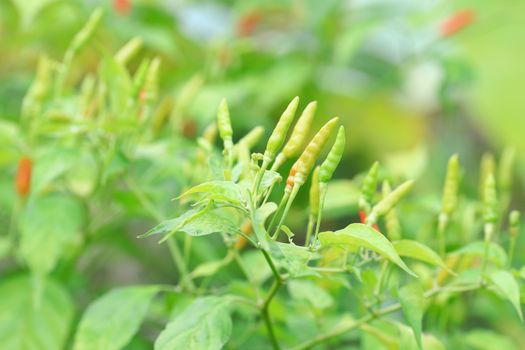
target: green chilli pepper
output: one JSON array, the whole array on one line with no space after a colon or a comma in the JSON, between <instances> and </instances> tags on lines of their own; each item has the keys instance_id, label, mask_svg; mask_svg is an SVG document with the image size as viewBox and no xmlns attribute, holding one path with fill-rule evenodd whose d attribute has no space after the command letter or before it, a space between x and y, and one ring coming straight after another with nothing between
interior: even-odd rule
<instances>
[{"instance_id":1,"label":"green chilli pepper","mask_svg":"<svg viewBox=\"0 0 525 350\"><path fill-rule=\"evenodd\" d=\"M148 59L144 59L139 66L133 76L132 87L132 96L136 99L138 98L143 87L149 68L150 64L150 60Z\"/></svg>"},{"instance_id":2,"label":"green chilli pepper","mask_svg":"<svg viewBox=\"0 0 525 350\"><path fill-rule=\"evenodd\" d=\"M480 168L479 189L481 198L483 201L485 188L487 177L491 174L495 174L496 166L494 155L488 152L483 154L480 163Z\"/></svg>"},{"instance_id":3,"label":"green chilli pepper","mask_svg":"<svg viewBox=\"0 0 525 350\"><path fill-rule=\"evenodd\" d=\"M292 131L290 138L286 143L283 149L276 158L271 170L277 171L286 160L298 156L304 146L304 144L309 133L310 129L317 106L317 102L314 101L309 103L303 111Z\"/></svg>"},{"instance_id":4,"label":"green chilli pepper","mask_svg":"<svg viewBox=\"0 0 525 350\"><path fill-rule=\"evenodd\" d=\"M51 60L45 56L41 56L38 61L37 70L35 78L29 89L28 93L24 98L22 108L22 115L25 117L34 117L40 112L43 102L50 92L51 86L53 67Z\"/></svg>"},{"instance_id":5,"label":"green chilli pepper","mask_svg":"<svg viewBox=\"0 0 525 350\"><path fill-rule=\"evenodd\" d=\"M286 139L287 133L294 119L295 114L299 101L299 97L295 97L290 103L282 114L278 122L269 138L264 155L268 162L274 161L273 160Z\"/></svg>"},{"instance_id":6,"label":"green chilli pepper","mask_svg":"<svg viewBox=\"0 0 525 350\"><path fill-rule=\"evenodd\" d=\"M339 164L342 157L344 151L346 138L345 137L345 130L343 126L340 126L336 139L324 162L322 164L320 168L319 177L319 181L323 183L327 183L332 177L336 169Z\"/></svg>"},{"instance_id":7,"label":"green chilli pepper","mask_svg":"<svg viewBox=\"0 0 525 350\"><path fill-rule=\"evenodd\" d=\"M336 117L330 120L320 129L307 146L297 161L297 172L295 176L295 184L301 185L305 182L307 177L314 165L316 160L319 156L328 140L335 126L338 122L340 118Z\"/></svg>"},{"instance_id":8,"label":"green chilli pepper","mask_svg":"<svg viewBox=\"0 0 525 350\"><path fill-rule=\"evenodd\" d=\"M91 15L88 20L84 27L75 35L66 52L64 57L64 61L69 63L78 52L90 39L93 35L95 30L99 23L102 17L103 13L102 8L97 8Z\"/></svg>"},{"instance_id":9,"label":"green chilli pepper","mask_svg":"<svg viewBox=\"0 0 525 350\"><path fill-rule=\"evenodd\" d=\"M385 224L387 236L392 240L397 240L401 239L401 228L397 214L396 210L397 209L393 208L385 214ZM385 198L392 192L391 187L389 181L385 180L382 186L382 190L383 198Z\"/></svg>"},{"instance_id":10,"label":"green chilli pepper","mask_svg":"<svg viewBox=\"0 0 525 350\"><path fill-rule=\"evenodd\" d=\"M115 61L125 66L137 53L143 45L143 40L139 37L134 37L123 46L115 55Z\"/></svg>"},{"instance_id":11,"label":"green chilli pepper","mask_svg":"<svg viewBox=\"0 0 525 350\"><path fill-rule=\"evenodd\" d=\"M374 162L369 171L363 180L361 188L361 194L358 205L360 210L364 211L367 214L370 210L373 202L377 187L379 166L379 162Z\"/></svg>"},{"instance_id":12,"label":"green chilli pepper","mask_svg":"<svg viewBox=\"0 0 525 350\"><path fill-rule=\"evenodd\" d=\"M230 149L232 146L232 140L233 132L231 124L229 109L226 100L222 99L219 106L217 116L217 124L220 136L224 143L225 149Z\"/></svg>"},{"instance_id":13,"label":"green chilli pepper","mask_svg":"<svg viewBox=\"0 0 525 350\"><path fill-rule=\"evenodd\" d=\"M241 145L241 144L250 149L256 145L264 134L264 129L262 126L258 126L254 128L249 132L249 133L239 140L238 144Z\"/></svg>"},{"instance_id":14,"label":"green chilli pepper","mask_svg":"<svg viewBox=\"0 0 525 350\"><path fill-rule=\"evenodd\" d=\"M498 219L498 204L496 186L495 179L493 174L489 174L486 179L484 188L483 193L483 218L485 223L495 224Z\"/></svg>"},{"instance_id":15,"label":"green chilli pepper","mask_svg":"<svg viewBox=\"0 0 525 350\"><path fill-rule=\"evenodd\" d=\"M155 57L150 63L145 77L143 89L144 95L143 100L146 104L150 104L154 102L158 97L159 85L159 73L161 61L159 57Z\"/></svg>"},{"instance_id":16,"label":"green chilli pepper","mask_svg":"<svg viewBox=\"0 0 525 350\"><path fill-rule=\"evenodd\" d=\"M442 201L442 212L445 214L450 216L454 211L457 205L458 197L459 179L460 175L459 172L459 158L457 154L455 154L449 159L446 177L444 185Z\"/></svg>"},{"instance_id":17,"label":"green chilli pepper","mask_svg":"<svg viewBox=\"0 0 525 350\"><path fill-rule=\"evenodd\" d=\"M314 171L312 175L311 185L309 193L309 197L310 213L312 216L316 217L320 209L320 205L319 201L320 197L319 182L319 178L321 167L317 166Z\"/></svg>"},{"instance_id":18,"label":"green chilli pepper","mask_svg":"<svg viewBox=\"0 0 525 350\"><path fill-rule=\"evenodd\" d=\"M376 223L378 218L385 215L387 213L411 190L414 184L414 180L408 180L399 186L389 194L373 207L369 215L368 215L366 223L368 224L372 224Z\"/></svg>"}]
</instances>

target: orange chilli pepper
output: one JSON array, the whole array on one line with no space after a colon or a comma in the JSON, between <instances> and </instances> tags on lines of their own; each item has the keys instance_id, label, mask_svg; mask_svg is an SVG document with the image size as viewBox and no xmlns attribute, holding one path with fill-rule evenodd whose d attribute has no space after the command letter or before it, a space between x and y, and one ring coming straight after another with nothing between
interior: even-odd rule
<instances>
[{"instance_id":1,"label":"orange chilli pepper","mask_svg":"<svg viewBox=\"0 0 525 350\"><path fill-rule=\"evenodd\" d=\"M366 223L366 220L367 216L364 210L359 210L359 212L358 212L361 223L364 224ZM379 232L379 228L377 224L373 224L372 226L375 230Z\"/></svg>"},{"instance_id":2,"label":"orange chilli pepper","mask_svg":"<svg viewBox=\"0 0 525 350\"><path fill-rule=\"evenodd\" d=\"M440 26L440 33L442 37L448 37L457 33L469 25L474 21L475 15L474 11L470 9L466 9L459 11L454 14L443 21Z\"/></svg>"},{"instance_id":3,"label":"orange chilli pepper","mask_svg":"<svg viewBox=\"0 0 525 350\"><path fill-rule=\"evenodd\" d=\"M130 12L132 7L131 0L113 0L113 7L116 12L120 15L126 15Z\"/></svg>"},{"instance_id":4,"label":"orange chilli pepper","mask_svg":"<svg viewBox=\"0 0 525 350\"><path fill-rule=\"evenodd\" d=\"M30 190L30 186L32 169L32 162L30 158L26 157L22 157L19 162L16 177L16 190L19 196L23 197L27 196Z\"/></svg>"}]
</instances>

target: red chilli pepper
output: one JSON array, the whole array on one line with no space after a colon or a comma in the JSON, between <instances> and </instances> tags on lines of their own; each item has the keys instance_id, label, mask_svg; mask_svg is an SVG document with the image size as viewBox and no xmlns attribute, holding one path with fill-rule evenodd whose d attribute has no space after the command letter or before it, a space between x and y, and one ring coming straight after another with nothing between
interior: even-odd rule
<instances>
[{"instance_id":1,"label":"red chilli pepper","mask_svg":"<svg viewBox=\"0 0 525 350\"><path fill-rule=\"evenodd\" d=\"M442 37L448 37L453 35L457 33L469 25L474 21L475 17L475 13L470 9L465 9L460 11L459 11L454 14L443 21L440 25L439 32Z\"/></svg>"},{"instance_id":2,"label":"red chilli pepper","mask_svg":"<svg viewBox=\"0 0 525 350\"><path fill-rule=\"evenodd\" d=\"M131 0L113 0L113 7L116 12L120 15L127 15L131 11L132 5Z\"/></svg>"},{"instance_id":3,"label":"red chilli pepper","mask_svg":"<svg viewBox=\"0 0 525 350\"><path fill-rule=\"evenodd\" d=\"M30 186L32 169L32 162L30 158L26 157L22 157L19 162L16 177L16 191L20 197L25 198L28 194L30 190Z\"/></svg>"},{"instance_id":4,"label":"red chilli pepper","mask_svg":"<svg viewBox=\"0 0 525 350\"><path fill-rule=\"evenodd\" d=\"M247 37L252 35L257 27L261 20L261 15L257 12L252 12L242 16L239 20L237 24L237 32L239 36L243 37Z\"/></svg>"},{"instance_id":5,"label":"red chilli pepper","mask_svg":"<svg viewBox=\"0 0 525 350\"><path fill-rule=\"evenodd\" d=\"M365 212L366 211L361 210L358 211L360 212L358 212L360 220L363 225L364 223L365 225L367 216ZM373 224L372 226L376 231L380 232L377 224Z\"/></svg>"}]
</instances>

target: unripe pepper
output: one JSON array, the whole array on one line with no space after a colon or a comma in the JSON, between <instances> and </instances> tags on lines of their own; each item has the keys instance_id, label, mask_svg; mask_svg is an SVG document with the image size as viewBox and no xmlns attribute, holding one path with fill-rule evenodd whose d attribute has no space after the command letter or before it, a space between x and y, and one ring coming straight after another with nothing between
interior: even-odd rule
<instances>
[{"instance_id":1,"label":"unripe pepper","mask_svg":"<svg viewBox=\"0 0 525 350\"><path fill-rule=\"evenodd\" d=\"M268 161L272 161L283 144L286 138L289 129L294 119L295 114L299 101L299 97L295 97L290 103L285 110L281 116L278 122L269 138L264 155Z\"/></svg>"},{"instance_id":2,"label":"unripe pepper","mask_svg":"<svg viewBox=\"0 0 525 350\"><path fill-rule=\"evenodd\" d=\"M338 132L336 139L324 162L321 165L319 175L319 182L326 183L331 179L342 157L345 147L345 130L343 126L340 126Z\"/></svg>"},{"instance_id":3,"label":"unripe pepper","mask_svg":"<svg viewBox=\"0 0 525 350\"><path fill-rule=\"evenodd\" d=\"M498 217L498 204L495 180L493 174L489 174L486 179L483 194L483 218L485 223L496 224Z\"/></svg>"},{"instance_id":4,"label":"unripe pepper","mask_svg":"<svg viewBox=\"0 0 525 350\"><path fill-rule=\"evenodd\" d=\"M335 126L338 122L340 118L336 117L330 120L320 129L307 146L296 163L297 165L297 171L294 182L300 186L305 182L307 177L314 165L316 160L319 156L328 140Z\"/></svg>"},{"instance_id":5,"label":"unripe pepper","mask_svg":"<svg viewBox=\"0 0 525 350\"><path fill-rule=\"evenodd\" d=\"M455 154L449 159L447 172L443 190L442 205L442 213L450 216L454 211L457 205L458 198L459 176L459 158L457 154Z\"/></svg>"},{"instance_id":6,"label":"unripe pepper","mask_svg":"<svg viewBox=\"0 0 525 350\"><path fill-rule=\"evenodd\" d=\"M232 139L233 133L228 106L226 101L224 98L220 103L217 115L217 124L220 136L224 143L225 149L231 148L232 144Z\"/></svg>"},{"instance_id":7,"label":"unripe pepper","mask_svg":"<svg viewBox=\"0 0 525 350\"><path fill-rule=\"evenodd\" d=\"M363 180L361 188L361 194L358 205L360 210L364 212L366 216L369 211L373 202L377 187L378 175L379 167L379 163L376 161L371 167L369 171Z\"/></svg>"},{"instance_id":8,"label":"unripe pepper","mask_svg":"<svg viewBox=\"0 0 525 350\"><path fill-rule=\"evenodd\" d=\"M128 63L137 53L143 45L143 40L139 37L134 37L123 46L115 55L115 61L124 65Z\"/></svg>"},{"instance_id":9,"label":"unripe pepper","mask_svg":"<svg viewBox=\"0 0 525 350\"><path fill-rule=\"evenodd\" d=\"M312 176L311 185L309 193L310 215L317 218L320 208L320 197L319 180L319 176L321 168L320 166L317 166L314 171Z\"/></svg>"},{"instance_id":10,"label":"unripe pepper","mask_svg":"<svg viewBox=\"0 0 525 350\"><path fill-rule=\"evenodd\" d=\"M391 240L399 240L401 237L401 228L397 214L396 209L392 208L385 216L385 222L386 232L388 236ZM385 180L382 186L383 198L386 198L391 192L391 188L389 182Z\"/></svg>"},{"instance_id":11,"label":"unripe pepper","mask_svg":"<svg viewBox=\"0 0 525 350\"><path fill-rule=\"evenodd\" d=\"M16 182L15 184L17 193L20 197L25 198L28 194L30 190L31 177L32 171L32 162L30 158L26 157L22 157L19 162L16 177Z\"/></svg>"},{"instance_id":12,"label":"unripe pepper","mask_svg":"<svg viewBox=\"0 0 525 350\"><path fill-rule=\"evenodd\" d=\"M399 186L394 190L390 193L377 204L373 207L371 212L367 219L367 223L375 223L379 217L383 216L387 213L408 193L412 188L414 183L413 180L408 180Z\"/></svg>"},{"instance_id":13,"label":"unripe pepper","mask_svg":"<svg viewBox=\"0 0 525 350\"><path fill-rule=\"evenodd\" d=\"M317 102L313 101L308 104L305 108L298 120L296 124L288 141L284 147L282 152L284 156L288 159L296 156L300 153L303 148L309 132L317 107Z\"/></svg>"},{"instance_id":14,"label":"unripe pepper","mask_svg":"<svg viewBox=\"0 0 525 350\"><path fill-rule=\"evenodd\" d=\"M251 131L238 141L238 145L243 145L249 149L253 148L259 141L263 135L264 133L264 127L260 126L256 126L256 127L251 130Z\"/></svg>"}]
</instances>

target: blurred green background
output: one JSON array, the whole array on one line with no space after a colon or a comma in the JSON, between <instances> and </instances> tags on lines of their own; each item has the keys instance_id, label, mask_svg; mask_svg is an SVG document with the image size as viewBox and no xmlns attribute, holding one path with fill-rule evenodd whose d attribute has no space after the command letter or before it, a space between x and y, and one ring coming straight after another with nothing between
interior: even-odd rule
<instances>
[{"instance_id":1,"label":"blurred green background","mask_svg":"<svg viewBox=\"0 0 525 350\"><path fill-rule=\"evenodd\" d=\"M301 96L301 108L312 100L318 100L317 127L332 116L339 116L347 131L347 153L335 177L350 179L366 170L376 160L380 160L386 172L393 178L412 178L417 179L418 205L431 207L429 217L439 210L439 197L448 157L459 152L463 169L462 189L471 198L478 198L480 158L487 152L493 153L498 161L505 147L514 147L517 160L511 207L523 211L525 207L525 99L521 96L525 90L525 2L521 0L420 1L398 0L329 0L281 1L273 0L205 1L138 1L0 0L0 124L18 123L23 99L34 77L38 58L43 55L59 61L72 39L96 7L104 7L105 14L92 42L75 58L69 84L76 86L86 73L96 73L101 56L114 53L131 38L138 36L144 40L144 49L129 65L132 72L136 70L141 58L158 55L162 59L160 99L179 96L190 87L196 88L181 117L184 135L193 142L214 119L220 98L226 97L230 105L236 140L257 125L265 126L267 135L283 109L293 96ZM0 139L0 166L15 170L19 155L5 139ZM412 218L409 213L404 219L409 232L420 232L430 219ZM525 262L523 233L515 257L520 264ZM525 346L524 336L512 328L511 332ZM338 186L328 206L336 207ZM348 186L341 185L341 190L354 200ZM304 219L298 208L295 217L296 224ZM2 175L2 189L12 183ZM335 219L348 223L348 219L334 213ZM8 208L8 200L1 200L0 209ZM498 314L497 307L493 307L488 313ZM431 200L424 196L434 191ZM337 221L326 224L340 226Z\"/></svg>"}]
</instances>

